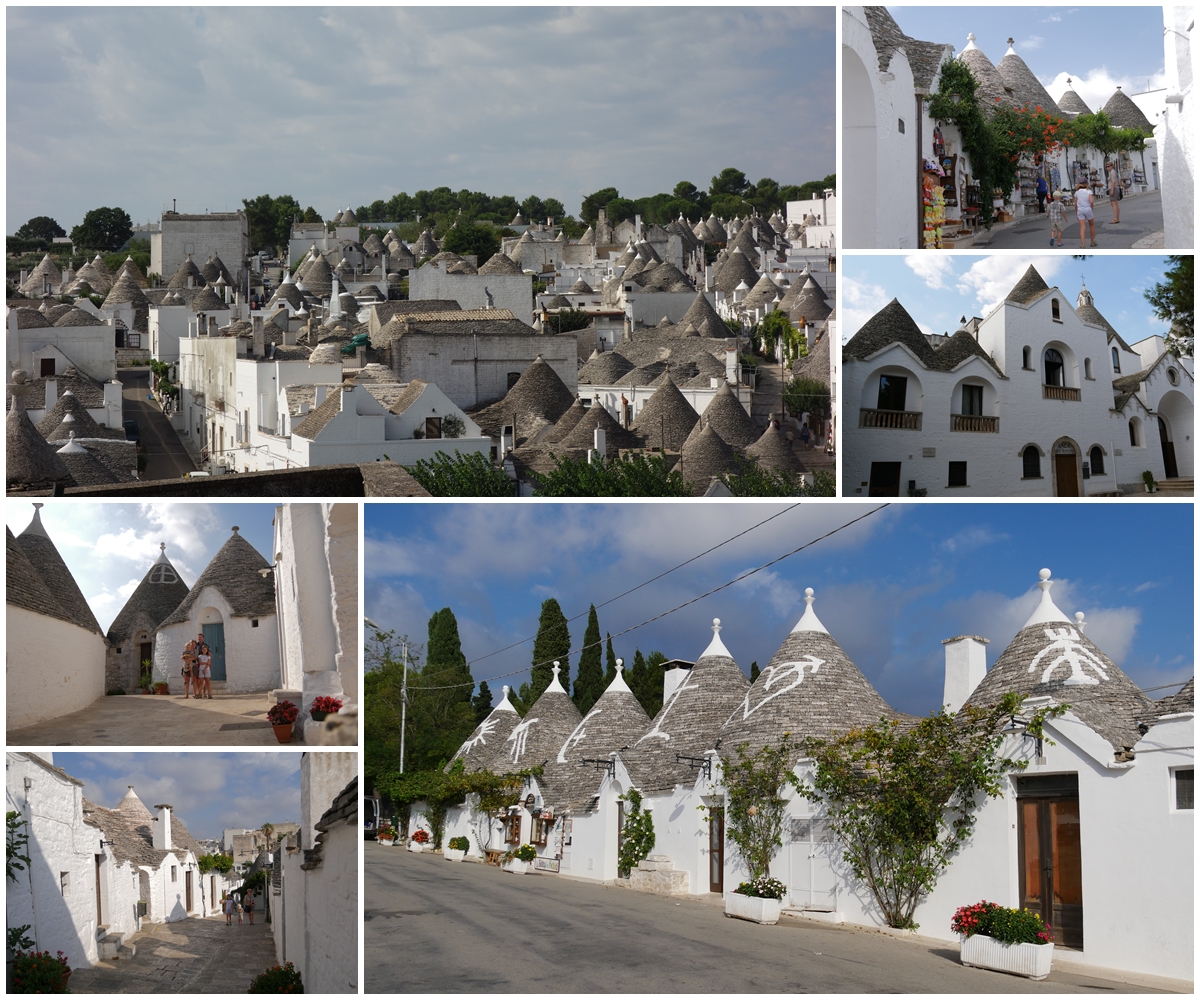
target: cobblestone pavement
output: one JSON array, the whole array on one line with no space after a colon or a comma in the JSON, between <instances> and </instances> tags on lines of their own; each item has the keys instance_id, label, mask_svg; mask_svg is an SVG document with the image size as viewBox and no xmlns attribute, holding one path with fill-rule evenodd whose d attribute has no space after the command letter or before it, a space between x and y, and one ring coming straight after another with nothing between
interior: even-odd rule
<instances>
[{"instance_id":1,"label":"cobblestone pavement","mask_svg":"<svg viewBox=\"0 0 1200 1000\"><path fill-rule=\"evenodd\" d=\"M184 699L182 695L145 695L105 696L85 709L31 726L7 731L7 744L21 746L73 746L195 745L199 746L278 745L273 729L267 721L268 695L264 693L235 695L215 694L211 700ZM292 744L300 744L299 734L294 729Z\"/></svg>"},{"instance_id":2,"label":"cobblestone pavement","mask_svg":"<svg viewBox=\"0 0 1200 1000\"><path fill-rule=\"evenodd\" d=\"M513 875L483 864L449 863L439 854L416 853L365 842L364 949L367 993L784 993L1040 993L1147 992L1153 987L1181 989L1182 984L1142 977L1105 980L1100 971L1061 968L1058 953L1049 979L1040 982L960 965L958 944L926 938L899 938L846 926L834 927L787 916L773 927L725 917L720 896L659 897L596 883L544 874Z\"/></svg>"},{"instance_id":3,"label":"cobblestone pavement","mask_svg":"<svg viewBox=\"0 0 1200 1000\"><path fill-rule=\"evenodd\" d=\"M155 925L134 938L138 952L134 958L105 961L94 967L74 969L69 984L72 993L245 993L253 977L277 963L270 926L261 923L226 926L223 916L203 919L191 918L174 923Z\"/></svg>"}]
</instances>

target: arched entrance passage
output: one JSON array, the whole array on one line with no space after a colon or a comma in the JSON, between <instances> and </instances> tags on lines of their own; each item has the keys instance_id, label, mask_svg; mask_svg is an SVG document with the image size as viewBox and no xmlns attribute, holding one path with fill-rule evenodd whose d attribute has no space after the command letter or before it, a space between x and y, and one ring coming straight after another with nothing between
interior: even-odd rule
<instances>
[{"instance_id":1,"label":"arched entrance passage","mask_svg":"<svg viewBox=\"0 0 1200 1000\"><path fill-rule=\"evenodd\" d=\"M1054 484L1055 488L1054 495L1060 497L1081 497L1080 485L1079 450L1074 443L1065 438L1055 444L1053 451Z\"/></svg>"},{"instance_id":2,"label":"arched entrance passage","mask_svg":"<svg viewBox=\"0 0 1200 1000\"><path fill-rule=\"evenodd\" d=\"M1164 443L1164 465L1166 461L1166 445L1168 441L1174 458L1176 471L1167 473L1168 479L1174 476L1189 477L1194 475L1193 455L1194 415L1193 402L1183 392L1173 390L1168 392L1160 399L1157 409L1160 421L1160 438ZM1164 424L1166 431L1163 435Z\"/></svg>"},{"instance_id":3,"label":"arched entrance passage","mask_svg":"<svg viewBox=\"0 0 1200 1000\"><path fill-rule=\"evenodd\" d=\"M840 190L853 193L847 201L847 208L840 209L845 245L856 248L873 248L877 246L877 133L875 100L869 72L859 55L851 48L843 45L843 131L843 148L842 167L845 180Z\"/></svg>"},{"instance_id":4,"label":"arched entrance passage","mask_svg":"<svg viewBox=\"0 0 1200 1000\"><path fill-rule=\"evenodd\" d=\"M1164 472L1165 478L1178 478L1179 474L1173 442L1170 438L1170 431L1161 414L1157 419L1164 466Z\"/></svg>"}]
</instances>

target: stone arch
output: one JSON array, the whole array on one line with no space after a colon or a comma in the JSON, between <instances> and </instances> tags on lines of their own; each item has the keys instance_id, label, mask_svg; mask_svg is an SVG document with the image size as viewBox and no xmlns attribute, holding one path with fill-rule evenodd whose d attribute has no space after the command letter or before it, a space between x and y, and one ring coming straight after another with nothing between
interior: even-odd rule
<instances>
[{"instance_id":1,"label":"stone arch","mask_svg":"<svg viewBox=\"0 0 1200 1000\"><path fill-rule=\"evenodd\" d=\"M1073 349L1062 341L1054 340L1047 342L1042 346L1038 361L1038 365L1043 385L1059 385L1066 387L1079 388L1080 384L1078 359ZM1047 352L1057 352L1061 359L1061 381L1056 383L1048 380L1053 376L1053 363L1050 359Z\"/></svg>"},{"instance_id":2,"label":"stone arch","mask_svg":"<svg viewBox=\"0 0 1200 1000\"><path fill-rule=\"evenodd\" d=\"M1064 496L1070 497L1083 496L1082 463L1082 449L1074 439L1064 436L1056 440L1050 450L1050 459L1053 495L1057 497Z\"/></svg>"},{"instance_id":3,"label":"stone arch","mask_svg":"<svg viewBox=\"0 0 1200 1000\"><path fill-rule=\"evenodd\" d=\"M1041 461L1045 458L1045 452L1036 442L1028 442L1018 450L1018 457L1022 463L1022 479L1040 479L1045 478L1045 472Z\"/></svg>"},{"instance_id":4,"label":"stone arch","mask_svg":"<svg viewBox=\"0 0 1200 1000\"><path fill-rule=\"evenodd\" d=\"M857 204L852 211L842 213L844 240L847 246L859 248L876 248L878 136L877 131L876 102L871 71L853 48L843 44L842 97L843 126L842 131L844 180L841 189L853 192Z\"/></svg>"},{"instance_id":5,"label":"stone arch","mask_svg":"<svg viewBox=\"0 0 1200 1000\"><path fill-rule=\"evenodd\" d=\"M1177 390L1170 390L1163 395L1159 401L1157 412L1163 420L1168 432L1168 441L1173 449L1179 477L1192 477L1194 473L1194 452L1193 448L1194 426L1194 403L1184 392Z\"/></svg>"},{"instance_id":6,"label":"stone arch","mask_svg":"<svg viewBox=\"0 0 1200 1000\"><path fill-rule=\"evenodd\" d=\"M871 371L863 382L860 406L863 411L880 411L881 379L890 376L898 376L907 379L903 412L923 412L923 387L919 377L913 369L900 365L883 365Z\"/></svg>"}]
</instances>

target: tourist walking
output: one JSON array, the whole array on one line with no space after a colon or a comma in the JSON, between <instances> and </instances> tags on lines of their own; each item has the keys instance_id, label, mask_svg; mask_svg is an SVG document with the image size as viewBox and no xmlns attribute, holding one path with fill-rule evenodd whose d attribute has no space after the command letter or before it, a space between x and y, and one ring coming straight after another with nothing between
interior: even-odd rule
<instances>
[{"instance_id":1,"label":"tourist walking","mask_svg":"<svg viewBox=\"0 0 1200 1000\"><path fill-rule=\"evenodd\" d=\"M226 920L227 926L232 926L232 918L234 911L235 902L231 894L223 893L222 909L226 916Z\"/></svg>"},{"instance_id":2,"label":"tourist walking","mask_svg":"<svg viewBox=\"0 0 1200 1000\"><path fill-rule=\"evenodd\" d=\"M1095 225L1093 205L1093 195L1086 182L1082 181L1078 184L1075 194L1075 210L1079 225L1081 249L1086 247L1085 238L1085 231L1090 232L1090 245L1094 247L1098 246L1095 240Z\"/></svg>"},{"instance_id":3,"label":"tourist walking","mask_svg":"<svg viewBox=\"0 0 1200 1000\"><path fill-rule=\"evenodd\" d=\"M1123 191L1120 177L1114 163L1108 163L1107 188L1113 213L1112 224L1120 223L1120 201L1123 197Z\"/></svg>"},{"instance_id":4,"label":"tourist walking","mask_svg":"<svg viewBox=\"0 0 1200 1000\"><path fill-rule=\"evenodd\" d=\"M244 897L244 906L250 926L254 924L254 913L256 901L253 890L248 890Z\"/></svg>"},{"instance_id":5,"label":"tourist walking","mask_svg":"<svg viewBox=\"0 0 1200 1000\"><path fill-rule=\"evenodd\" d=\"M1048 189L1044 175L1039 175L1036 184L1036 194L1039 207L1039 214L1044 214L1046 210L1045 205Z\"/></svg>"},{"instance_id":6,"label":"tourist walking","mask_svg":"<svg viewBox=\"0 0 1200 1000\"><path fill-rule=\"evenodd\" d=\"M198 697L211 699L211 653L207 644L202 644L197 657L199 673L198 683L200 688L200 693Z\"/></svg>"},{"instance_id":7,"label":"tourist walking","mask_svg":"<svg viewBox=\"0 0 1200 1000\"><path fill-rule=\"evenodd\" d=\"M806 450L810 450L810 445L811 433L806 422L802 427L800 435L803 446Z\"/></svg>"},{"instance_id":8,"label":"tourist walking","mask_svg":"<svg viewBox=\"0 0 1200 1000\"><path fill-rule=\"evenodd\" d=\"M1062 247L1062 236L1065 223L1065 208L1062 202L1062 194L1061 190L1055 190L1049 208L1049 217L1051 228L1050 246Z\"/></svg>"}]
</instances>

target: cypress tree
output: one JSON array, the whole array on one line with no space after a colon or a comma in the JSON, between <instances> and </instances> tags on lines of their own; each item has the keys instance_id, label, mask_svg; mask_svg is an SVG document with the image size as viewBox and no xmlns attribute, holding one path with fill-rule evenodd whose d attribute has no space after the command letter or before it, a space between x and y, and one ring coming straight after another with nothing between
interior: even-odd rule
<instances>
[{"instance_id":1,"label":"cypress tree","mask_svg":"<svg viewBox=\"0 0 1200 1000\"><path fill-rule=\"evenodd\" d=\"M604 683L601 664L602 648L597 612L593 603L590 607L574 688L574 701L581 714L586 715L603 693Z\"/></svg>"},{"instance_id":2,"label":"cypress tree","mask_svg":"<svg viewBox=\"0 0 1200 1000\"><path fill-rule=\"evenodd\" d=\"M521 694L526 705L531 706L546 689L553 678L553 661L558 660L560 665L560 682L569 692L570 670L568 656L571 646L567 619L556 599L550 598L542 603L538 629L534 644L528 698L523 684Z\"/></svg>"},{"instance_id":3,"label":"cypress tree","mask_svg":"<svg viewBox=\"0 0 1200 1000\"><path fill-rule=\"evenodd\" d=\"M646 700L642 703L651 719L656 715L663 705L664 664L668 658L661 652L656 650L650 653L646 661Z\"/></svg>"},{"instance_id":4,"label":"cypress tree","mask_svg":"<svg viewBox=\"0 0 1200 1000\"><path fill-rule=\"evenodd\" d=\"M473 678L462 650L456 618L451 608L447 607L434 613L428 621L428 641L426 661L422 674L429 678L429 684L436 686L461 684L464 686L448 691L452 703L469 703L474 686Z\"/></svg>"},{"instance_id":5,"label":"cypress tree","mask_svg":"<svg viewBox=\"0 0 1200 1000\"><path fill-rule=\"evenodd\" d=\"M616 656L612 645L611 634L606 633L606 667L604 679L604 690L608 687L615 678L616 674Z\"/></svg>"},{"instance_id":6,"label":"cypress tree","mask_svg":"<svg viewBox=\"0 0 1200 1000\"><path fill-rule=\"evenodd\" d=\"M654 718L647 701L648 688L647 667L645 659L640 650L636 648L632 667L626 673L626 681L634 695L650 717Z\"/></svg>"},{"instance_id":7,"label":"cypress tree","mask_svg":"<svg viewBox=\"0 0 1200 1000\"><path fill-rule=\"evenodd\" d=\"M757 679L761 672L756 660L751 663L749 678L752 684Z\"/></svg>"},{"instance_id":8,"label":"cypress tree","mask_svg":"<svg viewBox=\"0 0 1200 1000\"><path fill-rule=\"evenodd\" d=\"M472 706L475 711L476 720L477 724L482 722L490 713L492 709L492 696L486 679L480 683L478 692L472 700Z\"/></svg>"}]
</instances>

